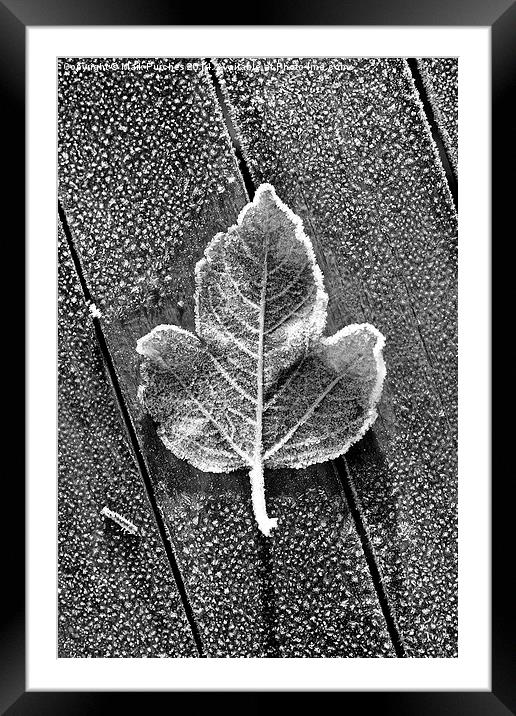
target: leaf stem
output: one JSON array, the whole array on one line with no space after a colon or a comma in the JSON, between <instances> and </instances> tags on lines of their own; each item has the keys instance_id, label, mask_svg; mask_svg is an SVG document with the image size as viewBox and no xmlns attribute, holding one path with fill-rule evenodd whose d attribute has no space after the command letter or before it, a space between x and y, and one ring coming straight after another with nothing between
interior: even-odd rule
<instances>
[{"instance_id":1,"label":"leaf stem","mask_svg":"<svg viewBox=\"0 0 516 716\"><path fill-rule=\"evenodd\" d=\"M268 518L265 496L265 490L263 464L262 460L257 460L249 473L251 485L252 501L254 514L260 531L266 536L270 536L271 530L277 526L277 518Z\"/></svg>"},{"instance_id":2,"label":"leaf stem","mask_svg":"<svg viewBox=\"0 0 516 716\"><path fill-rule=\"evenodd\" d=\"M251 483L252 501L254 514L259 528L266 537L270 536L270 532L277 524L277 519L270 519L267 514L264 479L263 462L262 426L263 416L263 391L264 369L264 337L267 283L268 273L267 259L268 253L268 238L265 242L260 303L257 362L257 387L255 444L253 464L249 474Z\"/></svg>"}]
</instances>

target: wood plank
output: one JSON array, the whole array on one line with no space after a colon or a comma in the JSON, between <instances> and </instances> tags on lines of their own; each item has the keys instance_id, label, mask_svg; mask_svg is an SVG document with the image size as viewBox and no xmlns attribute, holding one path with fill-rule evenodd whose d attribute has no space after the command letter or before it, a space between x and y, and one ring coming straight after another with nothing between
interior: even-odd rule
<instances>
[{"instance_id":1,"label":"wood plank","mask_svg":"<svg viewBox=\"0 0 516 716\"><path fill-rule=\"evenodd\" d=\"M67 59L61 63L59 83L60 111L60 194L90 290L101 313L101 322L169 532L208 656L259 656L298 653L317 655L323 648L341 656L359 654L392 655L382 616L347 508L338 494L334 478L320 474L312 485L306 484L305 514L297 514L292 505L273 543L264 542L253 521L247 475L242 472L225 475L204 474L175 458L162 444L150 419L143 413L136 396L140 369L135 348L137 339L160 323L174 323L193 330L194 265L215 233L232 225L247 198L208 72L189 70L184 60L173 70L100 71ZM307 576L324 584L324 565L338 573L332 590L306 594ZM270 501L274 510L300 491L285 484ZM283 571L289 563L305 566L303 575L291 568L288 585ZM320 550L309 559L304 554L307 539ZM299 535L300 530L311 527L315 535ZM361 633L361 642L350 637Z\"/></svg>"},{"instance_id":2,"label":"wood plank","mask_svg":"<svg viewBox=\"0 0 516 716\"><path fill-rule=\"evenodd\" d=\"M280 655L286 657L395 657L395 652L386 628L384 616L378 608L378 601L353 520L338 479L324 464L300 471L272 470L267 472L271 513L280 516L279 528L271 543L272 585L275 625Z\"/></svg>"},{"instance_id":3,"label":"wood plank","mask_svg":"<svg viewBox=\"0 0 516 716\"><path fill-rule=\"evenodd\" d=\"M285 202L304 218L305 228L313 240L330 297L328 334L350 322L369 320L386 335L387 381L375 427L346 456L385 583L408 653L413 656L453 656L457 650L456 559L456 416L457 384L456 213L408 67L403 60L354 59L322 60L239 61L230 58L216 61L223 92L254 180L271 182Z\"/></svg>"},{"instance_id":4,"label":"wood plank","mask_svg":"<svg viewBox=\"0 0 516 716\"><path fill-rule=\"evenodd\" d=\"M117 408L96 347L91 321L61 229L59 235L59 477L58 490L59 580L59 657L155 657L197 656L196 648L144 488L121 426ZM101 511L106 507L130 521L138 532L127 531Z\"/></svg>"},{"instance_id":5,"label":"wood plank","mask_svg":"<svg viewBox=\"0 0 516 716\"><path fill-rule=\"evenodd\" d=\"M444 143L453 168L456 175L458 170L458 58L418 58L417 62L418 68L430 102L435 120Z\"/></svg>"}]
</instances>

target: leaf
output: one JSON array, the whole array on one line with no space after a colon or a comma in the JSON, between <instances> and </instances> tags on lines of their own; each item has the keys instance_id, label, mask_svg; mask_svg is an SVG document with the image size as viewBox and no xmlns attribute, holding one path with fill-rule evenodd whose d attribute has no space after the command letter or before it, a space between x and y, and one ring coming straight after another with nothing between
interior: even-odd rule
<instances>
[{"instance_id":1,"label":"leaf","mask_svg":"<svg viewBox=\"0 0 516 716\"><path fill-rule=\"evenodd\" d=\"M261 532L268 536L278 520L267 516L264 486L264 468L299 468L332 459L346 452L350 445L361 437L378 416L375 407L381 393L385 370L382 353L385 338L370 324L349 325L331 337L323 337L328 298L324 290L323 278L301 220L278 198L272 185L262 184L253 201L242 210L236 225L214 237L196 267L196 335L172 325L160 325L138 341L137 350L143 357L139 398L159 427L157 431L167 448L202 471L226 472L245 467L249 468L254 513Z\"/></svg>"}]
</instances>

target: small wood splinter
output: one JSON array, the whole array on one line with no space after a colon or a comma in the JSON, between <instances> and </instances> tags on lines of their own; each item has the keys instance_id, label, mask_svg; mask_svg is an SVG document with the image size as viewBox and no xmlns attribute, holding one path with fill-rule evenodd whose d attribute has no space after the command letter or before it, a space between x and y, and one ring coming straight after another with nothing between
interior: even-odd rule
<instances>
[{"instance_id":1,"label":"small wood splinter","mask_svg":"<svg viewBox=\"0 0 516 716\"><path fill-rule=\"evenodd\" d=\"M124 531L132 534L137 535L138 533L138 528L131 522L122 516L118 513L112 510L106 506L101 510L101 514L109 518L119 525Z\"/></svg>"}]
</instances>

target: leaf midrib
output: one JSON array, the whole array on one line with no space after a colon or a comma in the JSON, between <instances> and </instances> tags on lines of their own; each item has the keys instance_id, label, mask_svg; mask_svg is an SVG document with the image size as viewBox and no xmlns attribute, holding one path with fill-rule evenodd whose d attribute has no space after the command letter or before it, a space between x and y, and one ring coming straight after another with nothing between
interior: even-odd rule
<instances>
[{"instance_id":1,"label":"leaf midrib","mask_svg":"<svg viewBox=\"0 0 516 716\"><path fill-rule=\"evenodd\" d=\"M266 297L268 277L268 237L266 237L264 251L262 278L260 301L260 308L258 324L257 392L256 419L255 445L254 460L255 464L261 464L263 452L262 438L263 434L263 385L264 363L264 347L265 329Z\"/></svg>"}]
</instances>

